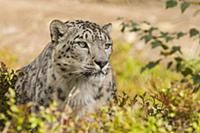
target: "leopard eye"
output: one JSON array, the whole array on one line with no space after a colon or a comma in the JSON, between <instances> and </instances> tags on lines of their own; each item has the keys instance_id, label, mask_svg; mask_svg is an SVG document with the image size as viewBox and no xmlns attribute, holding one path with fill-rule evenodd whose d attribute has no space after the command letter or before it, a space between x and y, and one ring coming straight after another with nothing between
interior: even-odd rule
<instances>
[{"instance_id":1,"label":"leopard eye","mask_svg":"<svg viewBox=\"0 0 200 133\"><path fill-rule=\"evenodd\" d=\"M109 49L112 45L111 43L106 43L105 45L105 49Z\"/></svg>"},{"instance_id":2,"label":"leopard eye","mask_svg":"<svg viewBox=\"0 0 200 133\"><path fill-rule=\"evenodd\" d=\"M77 42L78 45L82 48L88 48L88 46L86 42L82 41L81 42Z\"/></svg>"}]
</instances>

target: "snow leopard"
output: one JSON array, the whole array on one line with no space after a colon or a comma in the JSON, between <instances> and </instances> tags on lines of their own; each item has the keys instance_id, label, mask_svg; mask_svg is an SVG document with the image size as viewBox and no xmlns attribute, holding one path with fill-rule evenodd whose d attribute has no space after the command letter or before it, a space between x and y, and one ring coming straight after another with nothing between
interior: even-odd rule
<instances>
[{"instance_id":1,"label":"snow leopard","mask_svg":"<svg viewBox=\"0 0 200 133\"><path fill-rule=\"evenodd\" d=\"M64 22L60 20L53 20L50 24L50 30L51 40L37 58L36 58L29 64L17 71L18 78L15 87L17 95L17 103L23 104L29 102L33 102L40 106L48 107L51 102L56 101L61 109L67 106L71 107L74 112L80 113L93 112L102 106L107 104L111 101L116 98L116 93L115 80L110 61L111 56L113 49L113 41L110 35L112 27L111 23L101 25L88 21L78 20L68 21Z\"/></svg>"}]
</instances>

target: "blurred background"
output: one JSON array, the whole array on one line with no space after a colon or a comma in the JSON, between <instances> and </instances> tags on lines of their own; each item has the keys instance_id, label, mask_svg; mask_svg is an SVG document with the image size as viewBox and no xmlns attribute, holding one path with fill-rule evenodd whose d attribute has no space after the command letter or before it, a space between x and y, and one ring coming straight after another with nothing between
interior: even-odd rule
<instances>
[{"instance_id":1,"label":"blurred background","mask_svg":"<svg viewBox=\"0 0 200 133\"><path fill-rule=\"evenodd\" d=\"M143 65L151 59L155 59L158 55L157 51L152 49L147 46L138 38L136 33L124 33L120 32L121 26L122 21L117 18L123 18L123 20L128 20L132 19L139 22L143 21L147 21L167 32L172 32L178 30L187 30L192 27L199 27L200 17L197 15L196 17L192 17L194 14L187 12L181 15L180 11L176 8L168 10L165 9L164 0L0 0L0 10L1 8L0 17L1 18L0 25L0 60L7 64L12 69L17 69L25 65L30 62L40 53L50 40L49 27L49 23L54 19L59 19L63 21L78 19L93 21L99 24L112 23L113 25L112 37L114 41L114 52L112 58L112 62L117 80L118 88L122 88L130 94L143 92L143 89L151 89L152 84L156 83L157 86L165 87L168 86L171 80L177 79L179 75L165 69L161 66L159 66L152 70L141 74L140 70ZM198 52L196 52L198 46L192 40L185 38L178 43L184 43L183 51L187 58L194 58L198 56ZM195 10L194 8L189 10Z\"/></svg>"},{"instance_id":2,"label":"blurred background","mask_svg":"<svg viewBox=\"0 0 200 133\"><path fill-rule=\"evenodd\" d=\"M72 131L76 132L93 131L107 132L160 133L200 133L200 33L200 0L0 0L0 95L0 131L3 124L6 124L3 133L29 132L31 131L35 132L64 131ZM112 36L114 45L111 61L117 85L117 93L118 103L108 107L109 109L104 108L91 117L85 117L85 122L79 119L74 119L68 116L68 109L63 112L54 108L41 108L41 112L37 115L26 113L31 108L30 104L19 107L15 105L14 92L10 90L7 94L8 88L13 87L15 78L12 69L16 70L28 64L39 55L39 54L50 41L49 24L53 19L59 19L63 21L79 19L91 21L101 25L108 23L113 24ZM8 66L10 73L7 70L1 62L3 62Z\"/></svg>"}]
</instances>

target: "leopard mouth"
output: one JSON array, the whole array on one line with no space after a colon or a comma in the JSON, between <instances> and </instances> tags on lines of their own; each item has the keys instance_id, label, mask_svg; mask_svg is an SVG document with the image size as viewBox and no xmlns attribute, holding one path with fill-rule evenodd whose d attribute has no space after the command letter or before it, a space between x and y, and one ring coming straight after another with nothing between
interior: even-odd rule
<instances>
[{"instance_id":1,"label":"leopard mouth","mask_svg":"<svg viewBox=\"0 0 200 133\"><path fill-rule=\"evenodd\" d=\"M100 70L96 72L87 72L83 74L87 77L101 77L106 75L107 73L104 71Z\"/></svg>"}]
</instances>

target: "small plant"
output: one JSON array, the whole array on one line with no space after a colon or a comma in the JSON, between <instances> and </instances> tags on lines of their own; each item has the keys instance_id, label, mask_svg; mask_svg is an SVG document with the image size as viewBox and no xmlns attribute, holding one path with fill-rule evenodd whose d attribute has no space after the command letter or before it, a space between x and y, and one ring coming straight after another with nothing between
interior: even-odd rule
<instances>
[{"instance_id":1,"label":"small plant","mask_svg":"<svg viewBox=\"0 0 200 133\"><path fill-rule=\"evenodd\" d=\"M44 133L48 132L57 133L86 133L90 132L107 133L122 133L126 132L137 133L200 133L200 83L200 67L199 59L189 60L185 58L180 45L171 45L172 41L188 37L195 39L200 40L200 32L195 28L190 28L187 32L179 31L171 33L163 31L147 22L137 23L131 20L127 22L122 22L122 32L128 31L138 33L140 39L153 48L159 48L160 52L160 58L154 61L150 61L146 66L142 67L141 63L127 56L131 46L129 45L114 45L119 48L114 53L118 60L113 61L119 83L118 90L120 90L117 97L117 102L111 102L110 104L103 107L93 114L87 114L83 117L80 118L73 115L73 112L70 107L66 106L65 110L59 110L56 103L52 103L48 108L41 106L39 111L37 113L29 111L34 103L29 103L21 105L16 105L16 95L13 89L17 77L14 71L9 71L3 63L0 63L0 132L6 133L27 132L31 132ZM143 75L139 73L141 67L141 72L151 69L167 59L168 61L166 67L169 72L178 73L182 75L178 81L174 80L168 86L164 87L158 86L159 81L150 79L148 82L149 84L143 88L140 85L140 93L134 94L129 94L125 88L131 89L135 83L139 81L133 74L141 76ZM166 0L166 8L171 8L179 5L183 14L193 3L189 3L184 1L170 0ZM159 69L152 73L163 71ZM116 66L120 64L120 68Z\"/></svg>"},{"instance_id":2,"label":"small plant","mask_svg":"<svg viewBox=\"0 0 200 133\"><path fill-rule=\"evenodd\" d=\"M153 26L148 22L145 21L141 22L136 22L132 20L128 21L122 23L121 31L123 32L127 31L130 32L134 32L138 34L138 38L143 41L146 43L144 44L151 45L152 50L157 48L160 53L159 58L153 61L151 61L147 64L141 69L141 72L144 72L146 70L151 69L158 65L159 64L166 64L166 68L177 72L183 75L184 79L192 79L194 83L194 84L198 85L200 80L200 75L199 62L200 60L198 58L194 59L187 59L183 53L182 50L182 46L178 44L174 45L174 41L180 40L184 37L188 37L194 40L199 46L200 44L200 33L198 29L194 27L189 29L188 31L178 31L170 33L171 32L166 32L161 30L157 27ZM190 6L191 5L198 5L198 2L188 2L182 1L178 2L177 0L167 0L166 3L166 9L175 7L179 5L182 12L183 14ZM197 49L198 51L197 52L199 53L199 49Z\"/></svg>"},{"instance_id":3,"label":"small plant","mask_svg":"<svg viewBox=\"0 0 200 133\"><path fill-rule=\"evenodd\" d=\"M8 91L6 94L7 101L6 102L8 106L7 107L6 111L0 113L0 118L2 121L2 125L1 131L6 132L12 133L19 132L36 132L40 133L51 132L55 133L64 132L70 133L83 132L97 132L102 133L106 132L110 133L137 132L160 132L164 133L173 132L200 132L200 106L199 92L193 92L193 85L188 81L182 81L181 83L177 82L172 83L171 88L160 89L160 88L141 94L142 95L128 96L125 92L118 95L118 102L113 102L109 105L105 106L95 113L87 115L81 118L73 116L73 111L68 107L65 108L65 110L58 110L55 102L47 108L41 106L39 113L30 112L33 103L31 103L20 105L16 105L15 100L16 95L12 89L8 89Z\"/></svg>"},{"instance_id":4,"label":"small plant","mask_svg":"<svg viewBox=\"0 0 200 133\"><path fill-rule=\"evenodd\" d=\"M0 62L0 113L2 113L6 115L8 115L7 112L7 110L9 106L7 102L8 101L8 97L6 97L6 93L7 93L9 88L13 88L14 87L14 83L16 80L16 76L14 71L12 70L13 71L8 71L7 67L6 66L3 62ZM4 121L0 121L0 128L1 130L1 126L3 122Z\"/></svg>"},{"instance_id":5,"label":"small plant","mask_svg":"<svg viewBox=\"0 0 200 133\"><path fill-rule=\"evenodd\" d=\"M192 93L187 90L182 90L181 95L178 92L181 90L172 90L166 89L166 91L159 92L155 95L149 95L146 93L142 95L138 95L133 98L127 98L123 96L121 98L128 101L116 104L104 107L95 114L91 114L83 118L76 118L70 117L70 111L61 112L56 109L51 107L46 109L42 107L40 113L36 115L33 113L24 115L23 110L26 108L17 107L17 109L15 105L11 105L12 111L11 115L11 119L7 120L5 125L6 125L9 132L27 132L33 130L43 133L48 131L57 132L63 131L64 132L87 132L91 131L104 132L145 132L199 132L199 121L200 117L199 112L199 108L198 103L193 102L198 96L193 95L186 97Z\"/></svg>"}]
</instances>

